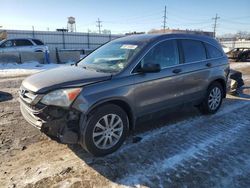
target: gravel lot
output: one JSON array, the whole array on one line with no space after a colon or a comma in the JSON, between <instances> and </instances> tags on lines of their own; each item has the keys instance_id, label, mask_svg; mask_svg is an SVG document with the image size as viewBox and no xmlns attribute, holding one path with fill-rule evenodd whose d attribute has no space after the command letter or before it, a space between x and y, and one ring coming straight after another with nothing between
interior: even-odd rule
<instances>
[{"instance_id":1,"label":"gravel lot","mask_svg":"<svg viewBox=\"0 0 250 188\"><path fill-rule=\"evenodd\" d=\"M40 133L37 129L28 124L22 117L19 110L17 92L22 80L26 77L16 75L9 77L5 74L0 80L0 118L0 187L106 187L121 187L125 186L152 187L250 187L250 181L250 63L233 63L231 67L243 72L245 83L244 92L237 97L228 95L224 101L221 109L217 114L209 116L202 116L194 107L186 107L168 114L164 114L150 121L138 123L139 127L127 140L120 150L108 156L101 158L94 158L77 146L59 144Z\"/></svg>"}]
</instances>

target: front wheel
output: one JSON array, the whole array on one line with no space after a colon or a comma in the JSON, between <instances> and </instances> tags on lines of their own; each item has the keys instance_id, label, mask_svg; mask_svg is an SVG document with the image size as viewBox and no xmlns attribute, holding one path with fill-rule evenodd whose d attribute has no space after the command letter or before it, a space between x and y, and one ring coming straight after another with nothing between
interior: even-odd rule
<instances>
[{"instance_id":1,"label":"front wheel","mask_svg":"<svg viewBox=\"0 0 250 188\"><path fill-rule=\"evenodd\" d=\"M124 141L126 137L128 130L129 123L127 114L123 109L116 105L112 104L107 104L97 108L91 113L89 117L87 122L86 129L84 137L86 150L91 153L95 156L103 156L112 153L120 147Z\"/></svg>"},{"instance_id":2,"label":"front wheel","mask_svg":"<svg viewBox=\"0 0 250 188\"><path fill-rule=\"evenodd\" d=\"M207 91L206 97L204 98L202 103L201 103L199 107L200 111L204 114L213 114L217 112L221 105L223 97L223 90L221 84L217 82L213 82L209 87Z\"/></svg>"}]
</instances>

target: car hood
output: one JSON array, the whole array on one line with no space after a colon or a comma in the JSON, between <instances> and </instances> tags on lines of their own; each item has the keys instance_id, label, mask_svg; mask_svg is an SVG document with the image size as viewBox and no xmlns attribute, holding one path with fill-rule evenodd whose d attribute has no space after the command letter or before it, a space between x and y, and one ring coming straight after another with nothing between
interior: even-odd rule
<instances>
[{"instance_id":1,"label":"car hood","mask_svg":"<svg viewBox=\"0 0 250 188\"><path fill-rule=\"evenodd\" d=\"M111 79L112 74L108 73L103 73L97 72L93 70L87 70L83 68L75 66L69 66L71 67L66 66L68 67L62 67L49 70L38 73L28 77L22 82L22 86L26 89L39 94L45 93L49 91L61 88L70 87L79 87L93 83L99 82Z\"/></svg>"}]
</instances>

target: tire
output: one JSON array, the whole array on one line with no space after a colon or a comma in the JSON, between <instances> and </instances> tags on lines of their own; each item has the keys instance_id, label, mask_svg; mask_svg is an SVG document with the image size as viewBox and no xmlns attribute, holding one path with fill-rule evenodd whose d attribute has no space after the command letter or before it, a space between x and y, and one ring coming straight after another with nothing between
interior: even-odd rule
<instances>
[{"instance_id":1,"label":"tire","mask_svg":"<svg viewBox=\"0 0 250 188\"><path fill-rule=\"evenodd\" d=\"M213 82L208 88L205 98L204 98L202 103L199 105L199 109L201 113L206 114L213 114L217 112L221 105L223 97L223 90L222 85L218 82ZM214 105L212 104L213 102L214 104ZM212 97L213 96L215 97Z\"/></svg>"},{"instance_id":2,"label":"tire","mask_svg":"<svg viewBox=\"0 0 250 188\"><path fill-rule=\"evenodd\" d=\"M103 156L112 153L118 149L123 143L127 135L128 131L129 124L128 117L125 111L120 107L116 105L112 104L107 104L99 107L90 114L87 121L85 134L83 136L85 143L85 148L87 151L95 156ZM112 121L113 118L113 123L114 127L112 128L107 126L104 120L107 120L109 125Z\"/></svg>"}]
</instances>

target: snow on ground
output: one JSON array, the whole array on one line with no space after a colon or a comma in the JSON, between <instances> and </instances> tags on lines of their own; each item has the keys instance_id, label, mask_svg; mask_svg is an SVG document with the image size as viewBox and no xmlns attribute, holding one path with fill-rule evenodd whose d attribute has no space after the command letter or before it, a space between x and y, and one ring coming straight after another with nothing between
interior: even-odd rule
<instances>
[{"instance_id":1,"label":"snow on ground","mask_svg":"<svg viewBox=\"0 0 250 188\"><path fill-rule=\"evenodd\" d=\"M42 71L50 69L55 68L62 66L69 66L70 64L71 63L63 64L39 64L41 63L34 61L30 61L32 62L28 62L21 64L14 63L10 63L4 64L0 63L0 76L19 76L33 74Z\"/></svg>"},{"instance_id":2,"label":"snow on ground","mask_svg":"<svg viewBox=\"0 0 250 188\"><path fill-rule=\"evenodd\" d=\"M233 62L235 63L230 63L230 68L233 69L239 69L243 68L250 67L250 62Z\"/></svg>"}]
</instances>

